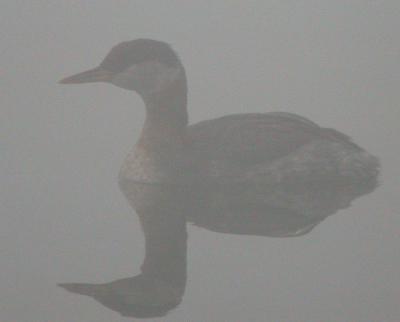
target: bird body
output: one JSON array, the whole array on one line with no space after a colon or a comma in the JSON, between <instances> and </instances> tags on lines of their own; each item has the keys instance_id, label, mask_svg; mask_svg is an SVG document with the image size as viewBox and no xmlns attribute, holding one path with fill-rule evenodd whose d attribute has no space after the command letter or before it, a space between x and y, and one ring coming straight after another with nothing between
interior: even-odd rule
<instances>
[{"instance_id":1,"label":"bird body","mask_svg":"<svg viewBox=\"0 0 400 322\"><path fill-rule=\"evenodd\" d=\"M130 180L138 182L178 182L182 183L211 182L229 183L242 182L263 182L267 184L276 184L279 179L296 176L305 179L327 179L340 176L355 179L368 179L376 176L377 162L375 158L356 145L345 135L332 129L322 128L308 120L294 114L273 112L262 114L245 114L231 115L190 125L185 129L184 138L160 144L156 149L148 148L141 142L129 153L120 171L120 180Z\"/></svg>"}]
</instances>

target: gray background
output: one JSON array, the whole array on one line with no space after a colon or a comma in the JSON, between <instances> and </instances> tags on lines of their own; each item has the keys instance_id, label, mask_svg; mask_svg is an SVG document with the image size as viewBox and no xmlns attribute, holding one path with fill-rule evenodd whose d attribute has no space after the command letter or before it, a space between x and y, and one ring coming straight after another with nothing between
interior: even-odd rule
<instances>
[{"instance_id":1,"label":"gray background","mask_svg":"<svg viewBox=\"0 0 400 322\"><path fill-rule=\"evenodd\" d=\"M398 1L280 1L76 1L0 1L0 82L1 136L0 297L0 320L21 322L126 321L89 298L69 294L55 285L61 282L103 282L138 274L143 254L143 242L138 220L118 190L116 176L122 160L137 138L144 116L143 104L136 94L103 84L67 87L56 84L60 78L95 66L113 45L121 41L144 37L167 41L177 50L186 68L189 81L189 113L192 122L238 112L291 111L310 118L321 125L335 128L353 137L355 141L380 158L383 166L382 186L372 194L355 201L352 207L329 218L308 235L297 239L277 239L217 234L193 227L189 228L189 279L183 303L160 321L188 321L383 322L398 322L400 315L400 267L399 166L400 5Z\"/></svg>"}]
</instances>

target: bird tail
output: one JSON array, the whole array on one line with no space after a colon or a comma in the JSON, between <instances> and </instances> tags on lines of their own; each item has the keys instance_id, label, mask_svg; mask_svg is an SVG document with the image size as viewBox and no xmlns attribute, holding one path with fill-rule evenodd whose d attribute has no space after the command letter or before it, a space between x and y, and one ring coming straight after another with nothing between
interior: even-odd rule
<instances>
[{"instance_id":1,"label":"bird tail","mask_svg":"<svg viewBox=\"0 0 400 322\"><path fill-rule=\"evenodd\" d=\"M369 182L374 185L378 185L378 180L380 169L380 163L377 157L374 156L363 150L360 150L348 155L343 158L341 163L340 168L342 174L351 178L361 183L367 183Z\"/></svg>"}]
</instances>

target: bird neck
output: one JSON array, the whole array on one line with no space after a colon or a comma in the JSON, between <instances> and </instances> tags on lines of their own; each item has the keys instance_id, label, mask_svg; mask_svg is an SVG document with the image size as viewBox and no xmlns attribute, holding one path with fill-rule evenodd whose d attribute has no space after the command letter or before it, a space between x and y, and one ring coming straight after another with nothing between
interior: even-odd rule
<instances>
[{"instance_id":1,"label":"bird neck","mask_svg":"<svg viewBox=\"0 0 400 322\"><path fill-rule=\"evenodd\" d=\"M188 121L187 106L187 87L185 74L183 70L182 76L162 90L143 97L146 108L146 118L138 144L141 145L145 144L147 147L169 144L183 144L185 138Z\"/></svg>"}]
</instances>

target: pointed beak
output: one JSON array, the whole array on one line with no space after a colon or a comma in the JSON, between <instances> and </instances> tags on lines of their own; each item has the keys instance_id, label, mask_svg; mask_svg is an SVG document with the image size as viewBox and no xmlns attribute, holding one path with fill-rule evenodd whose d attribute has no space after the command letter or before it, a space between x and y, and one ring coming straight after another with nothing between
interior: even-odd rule
<instances>
[{"instance_id":1,"label":"pointed beak","mask_svg":"<svg viewBox=\"0 0 400 322\"><path fill-rule=\"evenodd\" d=\"M113 74L112 72L108 71L103 68L99 66L93 69L82 72L63 79L58 82L61 84L78 84L82 83L101 82L106 82L111 81Z\"/></svg>"}]
</instances>

